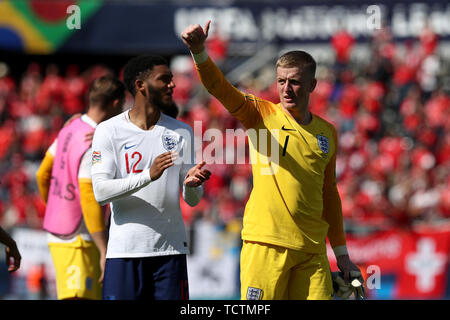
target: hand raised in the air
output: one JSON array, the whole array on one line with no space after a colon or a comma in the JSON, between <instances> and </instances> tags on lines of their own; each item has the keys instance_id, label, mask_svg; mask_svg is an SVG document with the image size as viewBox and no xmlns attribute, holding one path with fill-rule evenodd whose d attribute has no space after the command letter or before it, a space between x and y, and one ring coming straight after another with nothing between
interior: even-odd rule
<instances>
[{"instance_id":1,"label":"hand raised in the air","mask_svg":"<svg viewBox=\"0 0 450 320\"><path fill-rule=\"evenodd\" d=\"M202 169L202 168L206 163L207 162L203 161L202 162L191 168L188 172L184 181L184 185L188 187L197 187L199 186L209 179L211 175L210 171L206 169Z\"/></svg>"},{"instance_id":2,"label":"hand raised in the air","mask_svg":"<svg viewBox=\"0 0 450 320\"><path fill-rule=\"evenodd\" d=\"M155 158L150 169L150 177L152 181L154 181L160 178L164 171L166 169L174 165L175 160L178 158L178 153L168 152L161 154Z\"/></svg>"},{"instance_id":3,"label":"hand raised in the air","mask_svg":"<svg viewBox=\"0 0 450 320\"><path fill-rule=\"evenodd\" d=\"M204 43L208 36L211 20L208 20L205 25L204 29L198 24L190 25L181 33L181 37L184 43L189 49L194 54L202 52L204 48Z\"/></svg>"}]
</instances>

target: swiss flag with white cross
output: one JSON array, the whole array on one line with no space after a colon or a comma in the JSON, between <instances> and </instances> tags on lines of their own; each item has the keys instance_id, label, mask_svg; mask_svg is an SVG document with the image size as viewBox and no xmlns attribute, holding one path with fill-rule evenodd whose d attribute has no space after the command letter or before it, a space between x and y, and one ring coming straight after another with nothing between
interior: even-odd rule
<instances>
[{"instance_id":1,"label":"swiss flag with white cross","mask_svg":"<svg viewBox=\"0 0 450 320\"><path fill-rule=\"evenodd\" d=\"M404 239L403 246L402 272L399 274L396 297L401 299L403 298L407 299L412 297L422 299L433 299L442 297L446 289L448 273L447 272L449 260L450 244L450 236L449 232L431 232L423 231L411 237Z\"/></svg>"}]
</instances>

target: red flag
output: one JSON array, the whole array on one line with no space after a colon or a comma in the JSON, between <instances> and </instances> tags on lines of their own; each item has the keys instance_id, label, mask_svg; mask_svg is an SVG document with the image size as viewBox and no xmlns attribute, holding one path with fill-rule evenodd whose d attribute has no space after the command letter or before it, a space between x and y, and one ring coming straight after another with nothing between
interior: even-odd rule
<instances>
[{"instance_id":1,"label":"red flag","mask_svg":"<svg viewBox=\"0 0 450 320\"><path fill-rule=\"evenodd\" d=\"M403 250L402 265L403 269L398 276L396 297L400 299L409 299L413 298L422 299L438 299L444 296L446 288L450 246L450 234L449 230L432 231L433 230L424 230L418 233L412 233L406 236L403 242Z\"/></svg>"}]
</instances>

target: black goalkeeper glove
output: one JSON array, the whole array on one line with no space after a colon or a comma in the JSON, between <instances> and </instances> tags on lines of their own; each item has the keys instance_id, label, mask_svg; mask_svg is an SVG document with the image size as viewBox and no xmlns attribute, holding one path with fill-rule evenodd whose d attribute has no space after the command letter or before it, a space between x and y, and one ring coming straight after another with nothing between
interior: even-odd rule
<instances>
[{"instance_id":1,"label":"black goalkeeper glove","mask_svg":"<svg viewBox=\"0 0 450 320\"><path fill-rule=\"evenodd\" d=\"M357 271L350 271L350 282L346 284L344 280L344 274L340 271L338 272L331 272L332 276L334 293L338 297L343 300L347 300L353 293L356 300L365 300L366 298L365 290L363 285L364 281L361 272Z\"/></svg>"}]
</instances>

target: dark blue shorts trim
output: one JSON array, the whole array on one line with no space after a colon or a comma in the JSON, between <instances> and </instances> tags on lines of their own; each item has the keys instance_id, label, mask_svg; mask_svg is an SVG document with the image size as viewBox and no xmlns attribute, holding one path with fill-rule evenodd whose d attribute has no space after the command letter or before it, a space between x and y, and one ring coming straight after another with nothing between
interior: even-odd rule
<instances>
[{"instance_id":1,"label":"dark blue shorts trim","mask_svg":"<svg viewBox=\"0 0 450 320\"><path fill-rule=\"evenodd\" d=\"M106 260L105 270L103 284L103 294L102 296L104 300L139 300L143 299L150 300L189 300L189 295L186 256L184 253L179 255L173 255L152 257L136 258L112 258Z\"/></svg>"}]
</instances>

